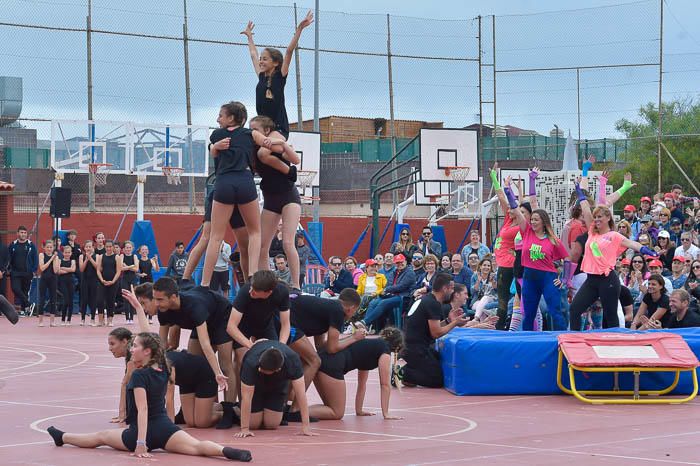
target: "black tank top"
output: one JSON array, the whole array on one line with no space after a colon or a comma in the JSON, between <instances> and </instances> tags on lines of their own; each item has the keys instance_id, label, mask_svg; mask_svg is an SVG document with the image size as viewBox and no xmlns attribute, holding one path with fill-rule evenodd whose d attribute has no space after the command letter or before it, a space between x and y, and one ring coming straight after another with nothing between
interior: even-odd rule
<instances>
[{"instance_id":1,"label":"black tank top","mask_svg":"<svg viewBox=\"0 0 700 466\"><path fill-rule=\"evenodd\" d=\"M105 255L102 256L102 276L105 281L111 281L115 277L116 273L116 255L112 254L111 256Z\"/></svg>"},{"instance_id":2,"label":"black tank top","mask_svg":"<svg viewBox=\"0 0 700 466\"><path fill-rule=\"evenodd\" d=\"M288 179L286 174L282 173L276 169L258 160L256 162L256 169L262 178L260 186L263 193L284 193L289 191L295 187L293 182ZM292 165L280 155L276 153L273 153L274 156L279 159L288 166Z\"/></svg>"},{"instance_id":3,"label":"black tank top","mask_svg":"<svg viewBox=\"0 0 700 466\"><path fill-rule=\"evenodd\" d=\"M128 256L127 255L123 255L123 264L126 266L133 266L135 262L135 257L133 254ZM137 272L131 271L126 271L122 274L126 277L124 278L130 279L134 277L136 273Z\"/></svg>"},{"instance_id":4,"label":"black tank top","mask_svg":"<svg viewBox=\"0 0 700 466\"><path fill-rule=\"evenodd\" d=\"M149 282L153 282L152 275L152 267L153 269L152 263L150 259L143 260L139 258L139 272L146 275L143 277L141 277L141 283Z\"/></svg>"},{"instance_id":5,"label":"black tank top","mask_svg":"<svg viewBox=\"0 0 700 466\"><path fill-rule=\"evenodd\" d=\"M97 279L97 274L95 268L85 255L85 260L88 261L85 267L85 269L82 273L84 278L87 283L91 283ZM92 256L93 260L96 260L96 256L94 253Z\"/></svg>"},{"instance_id":6,"label":"black tank top","mask_svg":"<svg viewBox=\"0 0 700 466\"><path fill-rule=\"evenodd\" d=\"M66 281L71 281L73 280L74 272L70 272L72 273L68 273L60 275L59 274L59 279ZM60 263L60 267L65 268L70 268L72 264L72 259L67 260L61 259Z\"/></svg>"},{"instance_id":7,"label":"black tank top","mask_svg":"<svg viewBox=\"0 0 700 466\"><path fill-rule=\"evenodd\" d=\"M256 87L256 110L258 115L266 116L272 119L275 123L277 129L286 136L289 134L289 124L285 104L284 88L286 84L287 77L282 75L279 71L275 71L271 77L267 77L264 72L259 74L259 81Z\"/></svg>"},{"instance_id":8,"label":"black tank top","mask_svg":"<svg viewBox=\"0 0 700 466\"><path fill-rule=\"evenodd\" d=\"M100 249L95 249L95 255L104 255L106 253L106 249L104 247Z\"/></svg>"},{"instance_id":9,"label":"black tank top","mask_svg":"<svg viewBox=\"0 0 700 466\"><path fill-rule=\"evenodd\" d=\"M223 175L231 173L242 172L248 170L253 166L254 144L251 130L242 127L238 127L230 131L225 128L219 128L212 132L210 140L213 144L225 138L231 138L229 149L219 152L216 165L216 174L217 178Z\"/></svg>"},{"instance_id":10,"label":"black tank top","mask_svg":"<svg viewBox=\"0 0 700 466\"><path fill-rule=\"evenodd\" d=\"M55 277L56 275L53 269L53 266L48 266L41 274L41 278L44 279ZM43 263L44 264L48 263L54 256L47 256L45 253Z\"/></svg>"}]
</instances>

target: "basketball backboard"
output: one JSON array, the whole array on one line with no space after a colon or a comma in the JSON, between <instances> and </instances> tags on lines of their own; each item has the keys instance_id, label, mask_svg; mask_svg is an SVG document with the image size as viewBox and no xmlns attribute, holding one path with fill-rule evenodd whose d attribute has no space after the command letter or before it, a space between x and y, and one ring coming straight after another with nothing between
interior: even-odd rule
<instances>
[{"instance_id":1,"label":"basketball backboard","mask_svg":"<svg viewBox=\"0 0 700 466\"><path fill-rule=\"evenodd\" d=\"M135 174L154 175L163 175L163 167L183 168L182 176L208 177L209 152L207 148L209 141L210 131L208 127L202 126L172 125L144 124L136 123L132 127L132 146L130 166L131 172Z\"/></svg>"},{"instance_id":2,"label":"basketball backboard","mask_svg":"<svg viewBox=\"0 0 700 466\"><path fill-rule=\"evenodd\" d=\"M445 169L452 167L470 167L466 181L479 181L477 132L472 130L458 129L428 128L421 128L419 142L420 148L420 180L425 181L451 181L452 179Z\"/></svg>"},{"instance_id":3,"label":"basketball backboard","mask_svg":"<svg viewBox=\"0 0 700 466\"><path fill-rule=\"evenodd\" d=\"M314 171L316 174L310 186L305 189L301 188L298 182L300 196L314 197L314 188L318 188L320 183L321 133L313 132L290 131L288 142L292 146L299 156L301 161L297 168L300 171Z\"/></svg>"},{"instance_id":4,"label":"basketball backboard","mask_svg":"<svg viewBox=\"0 0 700 466\"><path fill-rule=\"evenodd\" d=\"M88 167L89 163L111 164L110 173L128 173L129 167L130 137L130 124L125 122L74 120L53 120L51 124L51 167L58 172L65 173L88 173Z\"/></svg>"}]
</instances>

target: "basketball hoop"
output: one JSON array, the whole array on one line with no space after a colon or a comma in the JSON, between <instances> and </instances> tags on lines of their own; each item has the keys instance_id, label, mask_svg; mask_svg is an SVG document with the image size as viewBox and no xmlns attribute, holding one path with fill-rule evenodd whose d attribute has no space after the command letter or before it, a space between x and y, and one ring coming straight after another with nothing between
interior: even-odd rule
<instances>
[{"instance_id":1,"label":"basketball hoop","mask_svg":"<svg viewBox=\"0 0 700 466\"><path fill-rule=\"evenodd\" d=\"M300 196L303 205L304 204L313 204L314 202L318 202L320 201L320 197L316 196Z\"/></svg>"},{"instance_id":2,"label":"basketball hoop","mask_svg":"<svg viewBox=\"0 0 700 466\"><path fill-rule=\"evenodd\" d=\"M297 182L302 189L303 190L312 185L317 173L316 171L308 171L299 170L297 173Z\"/></svg>"},{"instance_id":3,"label":"basketball hoop","mask_svg":"<svg viewBox=\"0 0 700 466\"><path fill-rule=\"evenodd\" d=\"M450 194L433 194L431 195L427 195L428 199L429 199L431 204L435 205L437 207L446 207L449 203L451 196Z\"/></svg>"},{"instance_id":4,"label":"basketball hoop","mask_svg":"<svg viewBox=\"0 0 700 466\"><path fill-rule=\"evenodd\" d=\"M163 173L166 177L168 184L173 185L181 185L181 176L185 169L179 167L163 166L162 169Z\"/></svg>"},{"instance_id":5,"label":"basketball hoop","mask_svg":"<svg viewBox=\"0 0 700 466\"><path fill-rule=\"evenodd\" d=\"M101 186L106 185L108 175L111 168L113 164L107 163L89 163L88 166L89 173L94 176L94 182L97 187L97 185Z\"/></svg>"},{"instance_id":6,"label":"basketball hoop","mask_svg":"<svg viewBox=\"0 0 700 466\"><path fill-rule=\"evenodd\" d=\"M465 182L468 176L470 171L470 167L450 166L452 167L445 167L444 170L445 175L449 177L456 183L461 183Z\"/></svg>"}]
</instances>

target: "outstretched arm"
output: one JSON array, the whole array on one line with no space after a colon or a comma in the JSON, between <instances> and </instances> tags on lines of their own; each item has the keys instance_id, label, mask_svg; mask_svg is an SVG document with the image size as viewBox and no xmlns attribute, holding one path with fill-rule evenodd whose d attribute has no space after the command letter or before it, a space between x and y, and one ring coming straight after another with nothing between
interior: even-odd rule
<instances>
[{"instance_id":1,"label":"outstretched arm","mask_svg":"<svg viewBox=\"0 0 700 466\"><path fill-rule=\"evenodd\" d=\"M574 183L576 193L581 207L585 225L589 228L593 223L593 217L587 197L583 191L581 185L582 177L577 177Z\"/></svg>"},{"instance_id":2,"label":"outstretched arm","mask_svg":"<svg viewBox=\"0 0 700 466\"><path fill-rule=\"evenodd\" d=\"M606 205L610 206L620 199L627 191L636 185L631 182L632 177L631 173L627 172L624 176L624 181L622 186L616 191L608 197Z\"/></svg>"},{"instance_id":3,"label":"outstretched arm","mask_svg":"<svg viewBox=\"0 0 700 466\"><path fill-rule=\"evenodd\" d=\"M254 69L256 76L260 73L259 62L259 57L257 49L254 43L253 36L253 30L255 26L253 22L249 21L244 31L240 32L247 37L249 50Z\"/></svg>"},{"instance_id":4,"label":"outstretched arm","mask_svg":"<svg viewBox=\"0 0 700 466\"><path fill-rule=\"evenodd\" d=\"M307 27L313 23L313 13L309 10L306 16L298 25L288 47L287 47L282 66L281 67L281 72L282 76L287 76L293 53L296 48L303 29ZM249 39L249 44L252 40L252 33Z\"/></svg>"},{"instance_id":5,"label":"outstretched arm","mask_svg":"<svg viewBox=\"0 0 700 466\"><path fill-rule=\"evenodd\" d=\"M500 206L504 213L507 213L509 206L506 198L500 183L498 179L498 163L496 162L493 167L490 171L490 176L493 188L498 198Z\"/></svg>"}]
</instances>

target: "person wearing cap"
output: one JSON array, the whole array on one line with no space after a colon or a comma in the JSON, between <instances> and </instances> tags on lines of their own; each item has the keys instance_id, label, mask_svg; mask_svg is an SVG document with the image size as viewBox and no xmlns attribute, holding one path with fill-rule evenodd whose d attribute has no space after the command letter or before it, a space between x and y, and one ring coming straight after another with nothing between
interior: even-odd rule
<instances>
[{"instance_id":1,"label":"person wearing cap","mask_svg":"<svg viewBox=\"0 0 700 466\"><path fill-rule=\"evenodd\" d=\"M643 234L647 234L652 242L655 241L658 233L658 229L654 223L652 215L646 214L641 217L640 222L640 228L639 232L637 236L637 242Z\"/></svg>"},{"instance_id":2,"label":"person wearing cap","mask_svg":"<svg viewBox=\"0 0 700 466\"><path fill-rule=\"evenodd\" d=\"M682 257L674 257L672 261L670 280L672 284L673 290L682 288L687 281L688 275L685 271L685 259Z\"/></svg>"},{"instance_id":3,"label":"person wearing cap","mask_svg":"<svg viewBox=\"0 0 700 466\"><path fill-rule=\"evenodd\" d=\"M647 214L650 214L652 205L652 200L651 198L647 196L643 196L640 200L640 206L638 214L639 217L642 217Z\"/></svg>"},{"instance_id":4,"label":"person wearing cap","mask_svg":"<svg viewBox=\"0 0 700 466\"><path fill-rule=\"evenodd\" d=\"M629 204L624 207L623 216L624 220L630 224L631 228L630 235L632 238L636 238L639 232L640 228L639 219L637 216L637 208L633 205Z\"/></svg>"},{"instance_id":5,"label":"person wearing cap","mask_svg":"<svg viewBox=\"0 0 700 466\"><path fill-rule=\"evenodd\" d=\"M654 249L659 255L658 259L663 263L663 267L667 270L671 270L671 263L674 257L675 253L676 245L670 241L670 236L669 232L665 230L661 230L658 234L657 240L657 244Z\"/></svg>"},{"instance_id":6,"label":"person wearing cap","mask_svg":"<svg viewBox=\"0 0 700 466\"><path fill-rule=\"evenodd\" d=\"M661 275L664 280L664 287L667 293L673 290L673 285L671 281L667 276L663 276L663 263L656 258L652 257L648 261L648 270L651 275ZM648 280L640 287L640 291L646 294L648 285Z\"/></svg>"},{"instance_id":7,"label":"person wearing cap","mask_svg":"<svg viewBox=\"0 0 700 466\"><path fill-rule=\"evenodd\" d=\"M669 239L677 246L681 246L682 222L676 218L673 218L670 223L670 230L669 228L670 237Z\"/></svg>"},{"instance_id":8,"label":"person wearing cap","mask_svg":"<svg viewBox=\"0 0 700 466\"><path fill-rule=\"evenodd\" d=\"M378 263L373 259L369 259L365 261L365 272L359 277L357 289L358 294L362 297L362 301L361 308L366 308L370 301L382 293L387 283L386 277L378 272Z\"/></svg>"},{"instance_id":9,"label":"person wearing cap","mask_svg":"<svg viewBox=\"0 0 700 466\"><path fill-rule=\"evenodd\" d=\"M409 297L415 285L416 278L412 268L408 267L406 259L402 254L397 254L394 259L397 270L392 283L384 288L382 293L378 295L378 299L375 299L370 302L364 319L359 322L366 328L389 313L394 307L402 305L404 297Z\"/></svg>"},{"instance_id":10,"label":"person wearing cap","mask_svg":"<svg viewBox=\"0 0 700 466\"><path fill-rule=\"evenodd\" d=\"M681 242L680 246L676 248L675 256L681 256L685 258L685 260L695 260L700 259L700 250L697 246L692 243L692 232L683 232L681 235Z\"/></svg>"}]
</instances>

